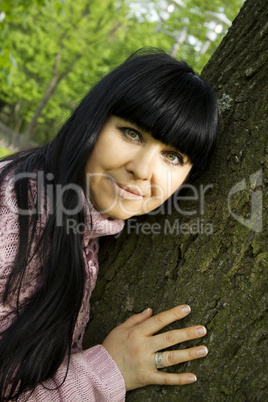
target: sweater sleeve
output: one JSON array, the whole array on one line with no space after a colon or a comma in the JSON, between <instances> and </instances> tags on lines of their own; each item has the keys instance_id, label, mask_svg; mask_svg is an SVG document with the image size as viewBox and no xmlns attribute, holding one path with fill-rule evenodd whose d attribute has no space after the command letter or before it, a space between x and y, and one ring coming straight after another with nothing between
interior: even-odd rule
<instances>
[{"instance_id":1,"label":"sweater sleeve","mask_svg":"<svg viewBox=\"0 0 268 402\"><path fill-rule=\"evenodd\" d=\"M18 400L24 402L28 401L45 402L49 401L56 402L74 402L91 401L102 402L106 401L113 402L125 401L125 385L124 380L116 364L106 350L100 345L98 345L86 350L71 354L69 364L67 356L52 378L37 386L33 392L27 392L21 395ZM16 211L17 206L13 190L7 191L7 186L3 185L0 189L1 198L0 205L0 333L9 327L12 322L16 317L15 309L16 307L16 297L15 292L7 303L3 304L2 299L3 294L8 277L11 271L19 240L19 234L18 215ZM40 284L40 277L37 273L41 268L36 260L35 268L26 273L26 283L31 285L23 287L20 296L20 300L24 301L34 292Z\"/></svg>"},{"instance_id":2,"label":"sweater sleeve","mask_svg":"<svg viewBox=\"0 0 268 402\"><path fill-rule=\"evenodd\" d=\"M67 364L67 357L59 368L54 377L37 386L35 390L31 393L26 393L19 398L19 402L45 402L49 401L58 402L83 402L87 401L94 402L119 402L125 400L125 387L124 380L118 368L113 360L106 350L100 344L87 350L71 355L68 372L65 381L64 380L66 374Z\"/></svg>"}]
</instances>

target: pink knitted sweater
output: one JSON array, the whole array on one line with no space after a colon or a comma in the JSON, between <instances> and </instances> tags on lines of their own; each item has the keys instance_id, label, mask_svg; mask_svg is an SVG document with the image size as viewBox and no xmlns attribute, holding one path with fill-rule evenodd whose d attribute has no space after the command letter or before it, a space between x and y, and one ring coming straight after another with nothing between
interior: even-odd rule
<instances>
[{"instance_id":1,"label":"pink knitted sweater","mask_svg":"<svg viewBox=\"0 0 268 402\"><path fill-rule=\"evenodd\" d=\"M82 350L82 341L86 325L89 318L89 300L97 279L98 267L97 257L98 247L97 237L115 234L122 230L124 221L104 219L90 202L92 217L92 232L91 229L91 219L88 213L86 217L86 229L83 239L86 280L83 300L74 331L71 358L67 377L63 385L56 389L65 377L67 358L59 368L55 376L36 388L30 397L28 393L20 397L18 401L53 401L80 402L78 401L117 402L125 400L125 385L124 380L117 366L108 353L102 346L98 345L87 350ZM3 291L16 254L18 243L18 216L12 176L7 178L0 189L1 196L0 207L0 300L2 300ZM36 292L42 281L42 267L41 262L38 258L34 258L27 270L21 292L20 303ZM9 326L17 314L12 312L16 306L16 293L6 304L0 306L0 333ZM0 169L4 165L0 163Z\"/></svg>"}]
</instances>

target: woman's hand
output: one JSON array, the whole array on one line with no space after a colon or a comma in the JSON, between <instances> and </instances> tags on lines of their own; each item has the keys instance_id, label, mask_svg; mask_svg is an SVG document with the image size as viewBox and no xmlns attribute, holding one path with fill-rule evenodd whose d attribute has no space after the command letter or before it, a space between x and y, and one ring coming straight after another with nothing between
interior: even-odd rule
<instances>
[{"instance_id":1,"label":"woman's hand","mask_svg":"<svg viewBox=\"0 0 268 402\"><path fill-rule=\"evenodd\" d=\"M202 326L196 326L171 331L155 335L157 332L174 321L182 319L190 313L190 307L186 305L182 305L156 315L152 317L152 310L148 309L141 313L132 316L122 324L114 329L110 333L104 341L103 346L113 358L120 370L124 378L127 390L129 390L151 384L168 385L180 385L192 383L196 381L196 377L193 373L174 374L156 370L155 358L155 354L159 351L182 342L201 337L206 334L206 329ZM162 351L163 366L168 367L183 362L206 356L209 350L204 346L199 346L182 350Z\"/></svg>"}]
</instances>

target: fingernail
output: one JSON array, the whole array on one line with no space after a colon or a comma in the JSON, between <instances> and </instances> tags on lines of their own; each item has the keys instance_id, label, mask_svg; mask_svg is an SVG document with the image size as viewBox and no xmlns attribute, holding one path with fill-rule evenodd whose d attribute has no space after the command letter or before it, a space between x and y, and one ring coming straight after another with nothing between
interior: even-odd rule
<instances>
[{"instance_id":1,"label":"fingernail","mask_svg":"<svg viewBox=\"0 0 268 402\"><path fill-rule=\"evenodd\" d=\"M196 330L196 334L199 336L205 335L207 332L205 327L201 326L202 327L198 327Z\"/></svg>"},{"instance_id":2,"label":"fingernail","mask_svg":"<svg viewBox=\"0 0 268 402\"><path fill-rule=\"evenodd\" d=\"M188 382L191 383L196 382L197 381L197 377L195 376L189 376L188 378Z\"/></svg>"},{"instance_id":3,"label":"fingernail","mask_svg":"<svg viewBox=\"0 0 268 402\"><path fill-rule=\"evenodd\" d=\"M205 346L197 350L198 357L199 356L206 356L208 354L208 350Z\"/></svg>"},{"instance_id":4,"label":"fingernail","mask_svg":"<svg viewBox=\"0 0 268 402\"><path fill-rule=\"evenodd\" d=\"M145 315L146 313L147 315L150 310L151 312L151 308L148 308L146 309L141 313Z\"/></svg>"},{"instance_id":5,"label":"fingernail","mask_svg":"<svg viewBox=\"0 0 268 402\"><path fill-rule=\"evenodd\" d=\"M190 306L186 305L181 309L181 310L184 315L189 314L191 310Z\"/></svg>"}]
</instances>

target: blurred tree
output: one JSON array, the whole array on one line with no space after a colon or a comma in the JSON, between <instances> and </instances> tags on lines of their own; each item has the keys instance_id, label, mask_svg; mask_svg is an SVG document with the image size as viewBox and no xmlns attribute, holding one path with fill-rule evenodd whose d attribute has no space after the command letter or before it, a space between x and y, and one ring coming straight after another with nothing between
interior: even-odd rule
<instances>
[{"instance_id":1,"label":"blurred tree","mask_svg":"<svg viewBox=\"0 0 268 402\"><path fill-rule=\"evenodd\" d=\"M127 0L116 0L92 1L81 0L74 2L70 0L50 0L45 2L38 0L33 4L30 0L13 0L17 5L9 15L7 5L5 19L9 41L10 56L13 61L11 84L3 80L0 98L5 103L12 105L11 114L6 122L11 128L21 132L26 132L25 143L31 138L36 142L45 142L54 136L58 128L93 84L134 51L143 46L153 46L162 48L168 52L171 48L174 40L159 30L159 15L167 5L164 1L157 2L141 0L134 3ZM195 13L190 6L190 0L186 0L189 9L176 8L162 27L176 34L187 24L189 35L193 26L193 34L203 36L203 44L206 40L205 35L207 30L202 14L206 8L202 2L195 3ZM213 46L209 47L209 51L201 56L190 42L190 35L177 52L177 57L184 58L199 71L213 50ZM219 3L228 4L228 0L213 0L216 5L209 8L213 12L220 11ZM237 12L238 5L243 0L234 0ZM132 6L141 4L137 12ZM18 12L22 9L22 4L26 7L23 13ZM3 0L5 4L9 4L8 0ZM6 66L5 71L11 71Z\"/></svg>"},{"instance_id":2,"label":"blurred tree","mask_svg":"<svg viewBox=\"0 0 268 402\"><path fill-rule=\"evenodd\" d=\"M133 14L142 21L145 20L158 21L154 32L163 35L167 35L168 44L165 50L169 50L172 55L186 60L194 67L197 72L200 72L218 46L227 30L236 16L244 0L162 0L140 0L138 4L128 0L131 9ZM176 47L177 38L183 39L181 45Z\"/></svg>"},{"instance_id":3,"label":"blurred tree","mask_svg":"<svg viewBox=\"0 0 268 402\"><path fill-rule=\"evenodd\" d=\"M51 5L40 9L34 7L28 11L27 19L19 24L13 26L12 44L16 54L17 63L20 68L13 72L13 91L5 87L5 100L9 102L14 101L14 93L24 108L25 120L29 122L25 135L25 144L29 141L35 125L43 109L61 81L69 75L76 66L78 78L81 73L79 66L80 59L86 56L92 70L100 57L102 48L113 40L113 36L121 25L122 8L116 7L113 0L106 0L101 2L95 1L90 2L83 0L77 2L67 1L63 15L59 16L55 10L55 1L51 0ZM37 103L36 109L32 111L33 103ZM30 104L30 108L26 107Z\"/></svg>"},{"instance_id":4,"label":"blurred tree","mask_svg":"<svg viewBox=\"0 0 268 402\"><path fill-rule=\"evenodd\" d=\"M11 84L11 67L17 67L16 59L14 57L11 51L10 38L10 32L9 28L11 23L17 23L23 21L27 16L28 10L33 6L42 7L49 4L51 0L1 0L0 5L0 74L0 89L2 84ZM55 3L56 10L60 12L62 5L66 0L57 0Z\"/></svg>"}]
</instances>

